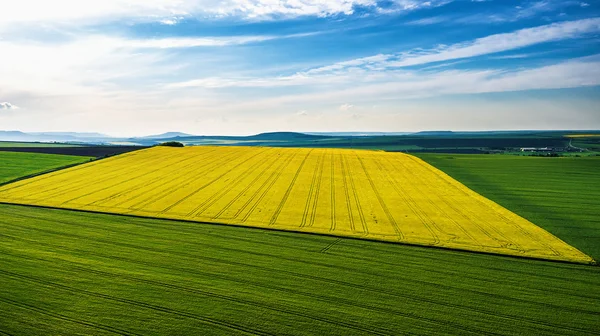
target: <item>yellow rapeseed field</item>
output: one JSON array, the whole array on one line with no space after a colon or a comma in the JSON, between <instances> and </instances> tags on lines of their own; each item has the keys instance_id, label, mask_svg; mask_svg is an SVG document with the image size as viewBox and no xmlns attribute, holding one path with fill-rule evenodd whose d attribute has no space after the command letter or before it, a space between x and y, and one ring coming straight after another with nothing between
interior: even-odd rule
<instances>
[{"instance_id":1,"label":"yellow rapeseed field","mask_svg":"<svg viewBox=\"0 0 600 336\"><path fill-rule=\"evenodd\" d=\"M363 150L243 147L155 147L125 154L17 182L0 188L0 201L4 202L188 220L253 226L366 238L380 240L587 263L591 258L523 218L476 193L437 169L410 155Z\"/></svg>"}]
</instances>

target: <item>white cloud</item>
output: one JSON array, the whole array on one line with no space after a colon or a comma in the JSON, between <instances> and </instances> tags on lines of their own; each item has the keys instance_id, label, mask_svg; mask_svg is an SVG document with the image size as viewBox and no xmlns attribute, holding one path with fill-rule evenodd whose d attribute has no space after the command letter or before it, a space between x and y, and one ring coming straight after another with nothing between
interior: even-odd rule
<instances>
[{"instance_id":1,"label":"white cloud","mask_svg":"<svg viewBox=\"0 0 600 336\"><path fill-rule=\"evenodd\" d=\"M122 19L148 20L160 22L164 24L174 24L180 17L217 17L232 16L252 19L284 17L346 15L353 14L357 6L383 11L407 11L425 7L431 7L447 3L450 0L391 0L385 8L380 8L377 0L283 0L279 1L269 0L115 0L56 0L50 1L28 0L11 1L6 0L0 2L0 24L43 22L87 22Z\"/></svg>"},{"instance_id":2,"label":"white cloud","mask_svg":"<svg viewBox=\"0 0 600 336\"><path fill-rule=\"evenodd\" d=\"M11 110L18 109L19 107L8 102L0 102L0 110Z\"/></svg>"},{"instance_id":3,"label":"white cloud","mask_svg":"<svg viewBox=\"0 0 600 336\"><path fill-rule=\"evenodd\" d=\"M425 50L421 49L393 54L382 54L338 63L314 69L308 72L329 72L356 67L368 67L385 69L419 65L437 62L468 58L512 50L543 43L580 37L588 34L600 32L600 18L592 18L551 24L537 27L518 30L510 33L496 34L474 40L469 42L456 44L448 46L441 46L433 49Z\"/></svg>"},{"instance_id":4,"label":"white cloud","mask_svg":"<svg viewBox=\"0 0 600 336\"><path fill-rule=\"evenodd\" d=\"M354 108L354 105L353 105L346 103L347 104L343 104L339 106L339 110L344 111L348 111Z\"/></svg>"}]
</instances>

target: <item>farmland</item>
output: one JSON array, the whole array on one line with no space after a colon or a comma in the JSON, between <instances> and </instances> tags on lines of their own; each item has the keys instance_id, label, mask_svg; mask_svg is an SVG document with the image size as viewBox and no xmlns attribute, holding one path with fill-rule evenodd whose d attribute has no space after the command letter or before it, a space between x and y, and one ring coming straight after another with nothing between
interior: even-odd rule
<instances>
[{"instance_id":1,"label":"farmland","mask_svg":"<svg viewBox=\"0 0 600 336\"><path fill-rule=\"evenodd\" d=\"M74 144L63 143L41 142L22 142L4 141L0 141L0 148L21 147L36 147L40 148L51 147L76 147L80 145Z\"/></svg>"},{"instance_id":2,"label":"farmland","mask_svg":"<svg viewBox=\"0 0 600 336\"><path fill-rule=\"evenodd\" d=\"M136 334L140 335L191 334L332 334L342 335L427 334L578 335L598 335L600 310L600 267L548 262L334 237L221 225L214 225L7 205L0 205L0 331L12 335L83 334Z\"/></svg>"},{"instance_id":3,"label":"farmland","mask_svg":"<svg viewBox=\"0 0 600 336\"><path fill-rule=\"evenodd\" d=\"M398 153L332 149L302 149L239 147L204 147L166 148L162 147L137 151L15 183L0 188L0 201L4 202L144 216L263 227L276 229L335 235L548 259L590 263L592 259L539 227L468 189L445 174L414 157Z\"/></svg>"},{"instance_id":4,"label":"farmland","mask_svg":"<svg viewBox=\"0 0 600 336\"><path fill-rule=\"evenodd\" d=\"M552 158L526 157L503 155L446 155L420 154L421 158L452 176L472 189L533 222L598 260L600 255L600 157L574 157Z\"/></svg>"},{"instance_id":5,"label":"farmland","mask_svg":"<svg viewBox=\"0 0 600 336\"><path fill-rule=\"evenodd\" d=\"M92 158L77 156L53 155L30 153L24 153L4 152L0 151L0 184L4 183L23 176L34 174L61 167L73 164L81 163L89 160Z\"/></svg>"}]
</instances>

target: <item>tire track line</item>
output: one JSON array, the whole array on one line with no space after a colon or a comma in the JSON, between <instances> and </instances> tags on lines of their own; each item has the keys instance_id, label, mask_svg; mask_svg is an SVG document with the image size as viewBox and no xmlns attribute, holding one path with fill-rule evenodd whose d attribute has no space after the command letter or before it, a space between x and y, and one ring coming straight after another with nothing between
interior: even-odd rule
<instances>
[{"instance_id":1,"label":"tire track line","mask_svg":"<svg viewBox=\"0 0 600 336\"><path fill-rule=\"evenodd\" d=\"M398 237L398 240L403 240L404 236L400 228L386 204L380 193L376 187L362 160L359 155L355 154L364 172L371 187L377 198L380 205L388 218L388 220L393 227Z\"/></svg>"},{"instance_id":2,"label":"tire track line","mask_svg":"<svg viewBox=\"0 0 600 336\"><path fill-rule=\"evenodd\" d=\"M227 330L235 330L235 331L253 335L274 335L269 333L263 332L256 329L214 319L163 306L151 304L135 300L127 299L83 289L77 289L73 287L38 278L25 275L4 270L0 270L0 274L10 277L57 288L72 293L80 293L89 296L130 305L155 311L192 319L211 325L220 327Z\"/></svg>"},{"instance_id":3,"label":"tire track line","mask_svg":"<svg viewBox=\"0 0 600 336\"><path fill-rule=\"evenodd\" d=\"M283 165L281 169L277 171L273 171L268 180L265 181L261 187L257 190L253 197L249 198L240 209L239 208L234 217L235 218L250 204L255 201L247 212L244 216L241 221L245 223L262 201L268 192L279 179L286 168L292 162L296 155L294 152L294 155L290 156L286 162ZM254 196L260 194L258 198L255 200ZM262 190L262 192L259 191Z\"/></svg>"},{"instance_id":4,"label":"tire track line","mask_svg":"<svg viewBox=\"0 0 600 336\"><path fill-rule=\"evenodd\" d=\"M278 272L302 278L330 283L392 296L404 299L410 299L416 302L427 302L433 304L467 311L471 311L495 317L516 320L527 323L547 326L560 329L571 330L579 332L583 331L590 332L588 329L577 328L528 319L521 316L514 316L500 313L496 310L484 310L467 306L445 302L441 302L407 293L389 293L388 291L369 288L362 285L349 283L343 281L302 274L291 271L277 270L262 266L245 264L240 262L230 261L224 261L219 259L208 257L199 256L196 258L207 260L233 265ZM363 305L359 304L354 304L350 300L313 294L291 289L266 284L246 279L240 279L226 275L209 273L200 271L196 268L193 269L169 266L161 266L151 263L115 256L108 256L86 251L86 254L96 255L105 258L119 260L144 265L166 269L176 270L189 273L231 281L244 285L250 284L260 288L272 289L308 297L319 299L326 302L335 303L340 300L344 301L346 305L355 306L359 306L366 309L375 310L381 310L380 308L367 304ZM521 300L511 297L505 298L499 295L492 296L511 301L520 301L531 304L539 304L544 306L600 316L600 313L581 310L558 306L548 305L522 299ZM414 282L432 285L434 288L445 287L453 289L450 285L430 283L422 280L415 280ZM461 288L462 291L470 292L476 294L489 294L470 290L465 290ZM310 263L306 262L304 263L324 266L320 263ZM361 272L365 274L376 275L376 274L368 272ZM329 266L333 268L345 269L345 267L339 267ZM36 242L42 245L52 245L43 243ZM176 255L186 253L172 253ZM390 314L395 312L386 311ZM285 257L280 259L288 260ZM64 250L63 247L57 247ZM412 279L405 278L408 281ZM444 324L443 320L440 324ZM592 331L591 333L599 333Z\"/></svg>"},{"instance_id":5,"label":"tire track line","mask_svg":"<svg viewBox=\"0 0 600 336\"><path fill-rule=\"evenodd\" d=\"M267 169L263 169L243 190L239 193L224 207L212 218L217 219L226 211L242 196L264 175ZM271 166L277 162L280 161L279 165L267 179L264 183L259 189L260 190L270 179L285 163L286 159L277 158L268 166ZM250 198L251 201L254 197ZM256 195L257 191L254 195Z\"/></svg>"},{"instance_id":6,"label":"tire track line","mask_svg":"<svg viewBox=\"0 0 600 336\"><path fill-rule=\"evenodd\" d=\"M310 149L299 166L282 199L271 218L269 222L269 225L274 225L277 220L287 200L296 181L309 155L312 153L313 149Z\"/></svg>"},{"instance_id":7,"label":"tire track line","mask_svg":"<svg viewBox=\"0 0 600 336\"><path fill-rule=\"evenodd\" d=\"M252 155L216 177L196 189L184 197L160 211L159 214L163 214L167 212L176 206L182 203L191 197L197 194L202 190L237 168L255 157L268 150L269 149L262 149L262 150Z\"/></svg>"},{"instance_id":8,"label":"tire track line","mask_svg":"<svg viewBox=\"0 0 600 336\"><path fill-rule=\"evenodd\" d=\"M313 227L315 222L316 213L318 208L318 202L319 198L322 179L323 173L325 152L324 151L320 158L319 173L318 171L317 183L315 191L314 200L312 206L312 210L310 218L309 227Z\"/></svg>"},{"instance_id":9,"label":"tire track line","mask_svg":"<svg viewBox=\"0 0 600 336\"><path fill-rule=\"evenodd\" d=\"M65 315L31 305L9 299L8 298L0 297L0 301L13 306L19 307L19 308L32 311L61 320L102 330L116 334L125 336L132 335L139 335L134 333L113 327L106 325L78 319L69 317Z\"/></svg>"},{"instance_id":10,"label":"tire track line","mask_svg":"<svg viewBox=\"0 0 600 336\"><path fill-rule=\"evenodd\" d=\"M344 156L340 156L344 170L348 176L352 190L353 198L355 202L357 211L359 215L360 222L362 226L363 232L365 236L369 234L367 224L365 220L363 211L356 188L350 169L349 170L347 160ZM355 214L351 214L352 217ZM355 230L352 231L356 232Z\"/></svg>"},{"instance_id":11,"label":"tire track line","mask_svg":"<svg viewBox=\"0 0 600 336\"><path fill-rule=\"evenodd\" d=\"M188 217L197 217L207 209L215 203L222 197L235 187L236 187L238 182L242 181L248 176L251 171L254 171L264 166L264 165L270 161L262 159L264 160L259 160L258 165L251 165L245 170L241 173L236 175L234 179L228 182L228 186L220 189L218 191L208 198L187 214ZM267 150L260 153L263 154L271 150Z\"/></svg>"}]
</instances>

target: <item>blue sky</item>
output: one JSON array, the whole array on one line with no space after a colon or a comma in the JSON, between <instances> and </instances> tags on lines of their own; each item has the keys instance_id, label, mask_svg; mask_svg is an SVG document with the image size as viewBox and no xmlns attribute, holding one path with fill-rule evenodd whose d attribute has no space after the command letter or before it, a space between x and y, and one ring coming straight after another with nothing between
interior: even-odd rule
<instances>
[{"instance_id":1,"label":"blue sky","mask_svg":"<svg viewBox=\"0 0 600 336\"><path fill-rule=\"evenodd\" d=\"M101 132L120 136L141 135L178 130L196 134L250 134L269 131L378 131L548 129L600 129L600 1L400 0L324 0L196 0L182 1L159 0L19 1L0 1L0 130Z\"/></svg>"}]
</instances>

